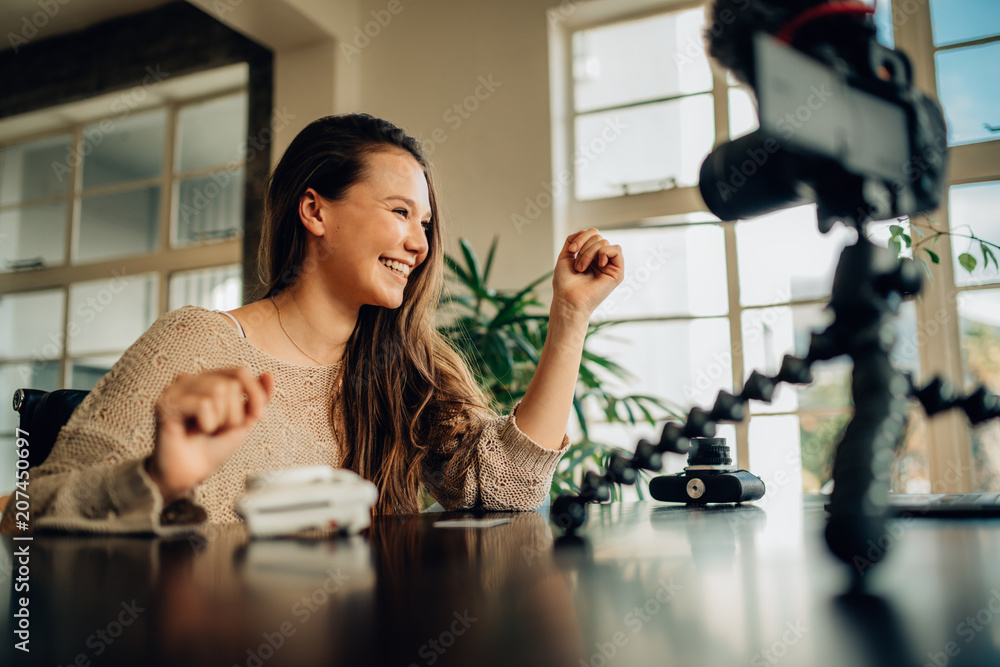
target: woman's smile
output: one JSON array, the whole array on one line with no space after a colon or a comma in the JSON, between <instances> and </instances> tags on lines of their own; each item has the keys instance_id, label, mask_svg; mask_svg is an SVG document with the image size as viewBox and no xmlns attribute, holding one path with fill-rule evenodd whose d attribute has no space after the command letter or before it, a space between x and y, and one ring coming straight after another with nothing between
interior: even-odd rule
<instances>
[{"instance_id":1,"label":"woman's smile","mask_svg":"<svg viewBox=\"0 0 1000 667\"><path fill-rule=\"evenodd\" d=\"M380 258L380 263L387 268L394 274L405 282L407 279L411 269L409 265L398 261L385 258Z\"/></svg>"}]
</instances>

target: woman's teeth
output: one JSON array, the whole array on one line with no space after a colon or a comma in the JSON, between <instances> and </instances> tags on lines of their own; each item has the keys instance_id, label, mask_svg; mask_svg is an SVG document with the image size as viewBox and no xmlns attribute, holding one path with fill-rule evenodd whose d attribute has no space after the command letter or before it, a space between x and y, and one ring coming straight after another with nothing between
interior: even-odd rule
<instances>
[{"instance_id":1,"label":"woman's teeth","mask_svg":"<svg viewBox=\"0 0 1000 667\"><path fill-rule=\"evenodd\" d=\"M408 277L410 270L409 266L393 260L385 259L380 259L381 263L393 270L399 273L404 277Z\"/></svg>"}]
</instances>

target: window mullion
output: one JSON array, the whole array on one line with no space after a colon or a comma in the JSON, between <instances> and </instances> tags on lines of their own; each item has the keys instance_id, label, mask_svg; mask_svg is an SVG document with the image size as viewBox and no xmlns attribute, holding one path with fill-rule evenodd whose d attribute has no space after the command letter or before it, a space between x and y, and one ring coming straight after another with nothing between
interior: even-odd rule
<instances>
[{"instance_id":1,"label":"window mullion","mask_svg":"<svg viewBox=\"0 0 1000 667\"><path fill-rule=\"evenodd\" d=\"M173 235L173 222L175 218L172 214L178 204L174 173L177 124L178 120L178 106L175 102L167 105L167 115L165 133L166 144L164 154L159 216L160 220L159 233L158 253L168 253L171 249L171 239ZM158 276L158 315L167 312L169 292L169 271L161 271Z\"/></svg>"},{"instance_id":2,"label":"window mullion","mask_svg":"<svg viewBox=\"0 0 1000 667\"><path fill-rule=\"evenodd\" d=\"M724 231L727 273L728 313L731 340L732 376L734 393L738 393L742 387L745 373L743 356L742 315L743 310L740 300L740 293L735 222L721 223ZM742 469L749 469L749 406L746 406L747 417L736 424L737 438L736 446L737 462Z\"/></svg>"},{"instance_id":3,"label":"window mullion","mask_svg":"<svg viewBox=\"0 0 1000 667\"><path fill-rule=\"evenodd\" d=\"M963 370L950 238L946 235L939 239L937 250L941 264L931 265L932 280L916 303L919 348L921 372L925 380L938 373L962 387ZM928 420L928 468L933 492L969 492L973 487L971 440L968 425L963 414L951 411ZM937 82L930 11L927 3L918 3L909 19L899 24L896 31L897 47L909 55L913 64L915 85L937 100ZM947 196L939 210L931 215L947 229L949 223ZM935 333L931 335L932 323Z\"/></svg>"}]
</instances>

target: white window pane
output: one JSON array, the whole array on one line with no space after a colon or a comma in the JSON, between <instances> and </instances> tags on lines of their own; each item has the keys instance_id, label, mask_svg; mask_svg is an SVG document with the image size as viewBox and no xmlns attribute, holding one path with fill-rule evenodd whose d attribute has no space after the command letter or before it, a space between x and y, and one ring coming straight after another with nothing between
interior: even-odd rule
<instances>
[{"instance_id":1,"label":"white window pane","mask_svg":"<svg viewBox=\"0 0 1000 667\"><path fill-rule=\"evenodd\" d=\"M69 353L75 355L110 352L127 348L153 323L158 310L158 280L156 274L115 276L106 279L77 283L70 287Z\"/></svg>"},{"instance_id":2,"label":"white window pane","mask_svg":"<svg viewBox=\"0 0 1000 667\"><path fill-rule=\"evenodd\" d=\"M70 361L70 381L69 388L90 391L96 384L111 368L121 355L113 354L74 359Z\"/></svg>"},{"instance_id":3,"label":"white window pane","mask_svg":"<svg viewBox=\"0 0 1000 667\"><path fill-rule=\"evenodd\" d=\"M71 183L69 176L69 159L71 139L70 135L59 135L39 140L6 147L0 153L0 204L13 204L40 198L67 194Z\"/></svg>"},{"instance_id":4,"label":"white window pane","mask_svg":"<svg viewBox=\"0 0 1000 667\"><path fill-rule=\"evenodd\" d=\"M704 10L700 8L642 19L623 22L578 32L573 35L575 108L578 112L708 90L712 87L711 74L703 44Z\"/></svg>"},{"instance_id":5,"label":"white window pane","mask_svg":"<svg viewBox=\"0 0 1000 667\"><path fill-rule=\"evenodd\" d=\"M62 349L63 329L64 291L59 289L0 295L0 357L9 359L16 358L59 358Z\"/></svg>"},{"instance_id":6,"label":"white window pane","mask_svg":"<svg viewBox=\"0 0 1000 667\"><path fill-rule=\"evenodd\" d=\"M759 126L757 115L752 99L751 94L742 88L735 87L728 90L730 139L742 136L756 130Z\"/></svg>"},{"instance_id":7,"label":"white window pane","mask_svg":"<svg viewBox=\"0 0 1000 667\"><path fill-rule=\"evenodd\" d=\"M1000 139L1000 90L1000 42L983 45L949 50L935 54L937 73L939 98L943 107L948 128L948 145L958 145Z\"/></svg>"},{"instance_id":8,"label":"white window pane","mask_svg":"<svg viewBox=\"0 0 1000 667\"><path fill-rule=\"evenodd\" d=\"M714 141L713 105L711 95L699 95L678 100L613 111L585 115L576 117L576 197L581 200L619 196L623 194L697 184L701 162L711 149Z\"/></svg>"},{"instance_id":9,"label":"white window pane","mask_svg":"<svg viewBox=\"0 0 1000 667\"><path fill-rule=\"evenodd\" d=\"M824 305L804 305L800 306L777 306L749 309L742 313L742 326L745 379L755 370L772 376L777 373L786 354L803 357L807 354L812 332L825 330L834 316ZM815 363L812 367L814 382L804 386L780 384L770 405L755 400L749 404L753 413L789 412L804 409L821 409L849 407L852 403L850 388L851 362L846 356ZM932 340L941 330L941 324L932 322L917 325L914 303L908 302L902 305L897 322L897 343L891 355L892 362L898 370L910 372L920 379L919 346Z\"/></svg>"},{"instance_id":10,"label":"white window pane","mask_svg":"<svg viewBox=\"0 0 1000 667\"><path fill-rule=\"evenodd\" d=\"M84 198L81 202L78 245L76 261L81 263L125 256L147 254L157 249L160 194L159 185L115 194Z\"/></svg>"},{"instance_id":11,"label":"white window pane","mask_svg":"<svg viewBox=\"0 0 1000 667\"><path fill-rule=\"evenodd\" d=\"M798 415L782 415L780 416L759 416L751 418L748 431L749 447L749 471L761 478L764 482L766 489L765 498L769 506L780 498L786 500L801 493L803 486L803 475L800 442L801 433Z\"/></svg>"},{"instance_id":12,"label":"white window pane","mask_svg":"<svg viewBox=\"0 0 1000 667\"><path fill-rule=\"evenodd\" d=\"M635 317L691 315L699 316L722 315L728 311L724 235L722 229L714 224L671 228L618 230L606 232L606 236L612 244L621 245L625 260L626 274L622 284L604 301L594 314L594 320L620 319Z\"/></svg>"},{"instance_id":13,"label":"white window pane","mask_svg":"<svg viewBox=\"0 0 1000 667\"><path fill-rule=\"evenodd\" d=\"M818 231L814 206L805 206L784 210L749 221L738 222L736 226L741 304L751 306L828 297L832 286L834 271L842 249L856 240L856 232L839 224L825 236Z\"/></svg>"},{"instance_id":14,"label":"white window pane","mask_svg":"<svg viewBox=\"0 0 1000 667\"><path fill-rule=\"evenodd\" d=\"M744 311L742 318L745 379L755 370L771 375L777 374L784 355L805 356L812 331L821 330L832 320L832 314L821 305L779 306ZM850 362L844 358L813 364L814 383L803 387L785 384L779 384L771 404L754 401L750 402L751 412L760 413L793 411L803 408L836 408L850 406Z\"/></svg>"},{"instance_id":15,"label":"white window pane","mask_svg":"<svg viewBox=\"0 0 1000 667\"><path fill-rule=\"evenodd\" d=\"M592 336L588 344L592 351L615 361L632 373L634 380L626 383L611 377L606 384L608 390L616 393L649 394L668 400L679 406L700 406L711 407L719 389L732 390L732 360L728 322L721 318L702 319L666 322L631 323L614 326L597 335Z\"/></svg>"},{"instance_id":16,"label":"white window pane","mask_svg":"<svg viewBox=\"0 0 1000 667\"><path fill-rule=\"evenodd\" d=\"M83 189L89 189L129 181L154 177L162 173L164 159L166 110L160 109L148 112L134 114L121 119L107 118L84 128L80 153L84 156L83 163Z\"/></svg>"},{"instance_id":17,"label":"white window pane","mask_svg":"<svg viewBox=\"0 0 1000 667\"><path fill-rule=\"evenodd\" d=\"M994 0L930 0L931 19L935 46L941 46L1000 34L1000 4Z\"/></svg>"},{"instance_id":18,"label":"white window pane","mask_svg":"<svg viewBox=\"0 0 1000 667\"><path fill-rule=\"evenodd\" d=\"M53 204L6 210L0 214L0 257L3 271L40 266L50 267L65 264L67 207L68 201L60 201Z\"/></svg>"},{"instance_id":19,"label":"white window pane","mask_svg":"<svg viewBox=\"0 0 1000 667\"><path fill-rule=\"evenodd\" d=\"M959 235L974 235L992 243L1000 243L1000 218L997 214L1000 209L1000 182L991 182L952 186L949 193L949 221L952 234L951 240L953 252L955 281L957 285L969 285L989 283L1000 281L1000 271L991 259L989 268L986 268L979 243ZM958 263L958 255L964 252L970 252L977 260L977 266L971 274ZM1000 259L1000 250L991 248L997 258Z\"/></svg>"},{"instance_id":20,"label":"white window pane","mask_svg":"<svg viewBox=\"0 0 1000 667\"><path fill-rule=\"evenodd\" d=\"M241 233L243 225L244 181L242 169L235 172L222 170L211 175L182 181L178 185L178 205L174 216L175 220L173 242L174 246L184 246L208 241L231 238Z\"/></svg>"},{"instance_id":21,"label":"white window pane","mask_svg":"<svg viewBox=\"0 0 1000 667\"><path fill-rule=\"evenodd\" d=\"M175 273L170 278L168 311L187 305L194 305L213 310L231 310L242 306L242 267L238 264L228 266Z\"/></svg>"},{"instance_id":22,"label":"white window pane","mask_svg":"<svg viewBox=\"0 0 1000 667\"><path fill-rule=\"evenodd\" d=\"M178 172L226 164L234 160L240 160L245 152L247 119L248 114L246 93L241 93L185 107L180 110L178 120L178 153L175 163Z\"/></svg>"}]
</instances>

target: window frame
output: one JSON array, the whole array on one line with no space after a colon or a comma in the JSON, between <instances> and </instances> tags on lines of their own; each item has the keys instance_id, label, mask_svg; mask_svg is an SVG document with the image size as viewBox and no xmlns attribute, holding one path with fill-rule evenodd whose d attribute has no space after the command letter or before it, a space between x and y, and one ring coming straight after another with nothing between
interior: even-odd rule
<instances>
[{"instance_id":1,"label":"window frame","mask_svg":"<svg viewBox=\"0 0 1000 667\"><path fill-rule=\"evenodd\" d=\"M569 185L554 192L554 247L561 247L561 240L572 229L596 227L605 232L644 226L643 222L707 210L696 186L586 201L576 201L573 170L575 149L572 34L578 31L704 5L687 0L601 0L572 6L572 11L549 9L551 126L552 130L553 182ZM920 367L924 382L937 373L949 378L964 377L956 301L960 291L1000 287L998 283L955 288L950 239L944 236L936 248L942 263L931 266L932 282L916 302L917 326L944 317L943 331L930 345L926 340L919 343ZM928 448L927 463L933 493L973 491L971 435L963 413L952 411L927 421ZM1000 40L999 36L934 48L929 3L916 3L914 11L899 21L892 15L895 46L906 53L914 64L914 86L937 99L935 52ZM742 313L759 307L741 305L735 223L719 222L725 239L733 386L743 386ZM951 148L947 186L1000 179L1000 138ZM729 140L729 85L724 71L712 65L715 132L714 146ZM737 425L736 462L745 469L749 465L749 425L750 415ZM796 415L831 415L848 413L851 408L807 408L788 412L756 413L761 416ZM948 198L932 217L947 228ZM818 302L804 299L766 306L795 306Z\"/></svg>"}]
</instances>

